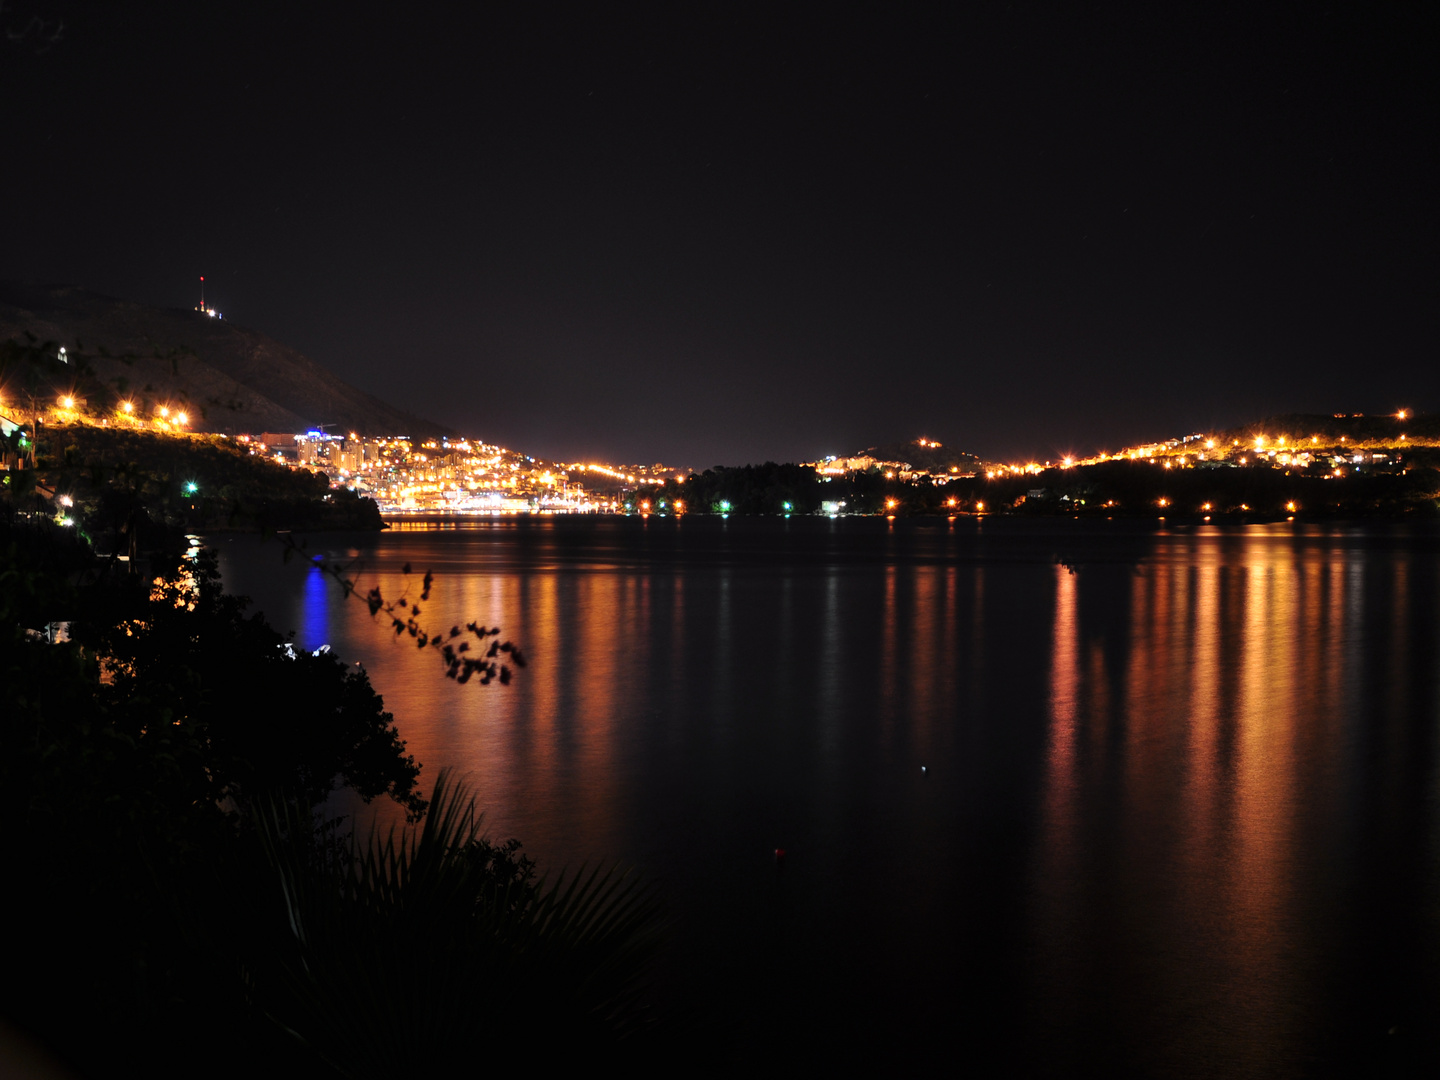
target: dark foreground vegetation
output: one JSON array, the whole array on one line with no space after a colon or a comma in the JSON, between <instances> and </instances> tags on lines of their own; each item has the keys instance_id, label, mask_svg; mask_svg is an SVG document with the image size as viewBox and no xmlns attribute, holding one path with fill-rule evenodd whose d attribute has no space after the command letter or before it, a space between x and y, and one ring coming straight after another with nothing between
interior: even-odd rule
<instances>
[{"instance_id":1,"label":"dark foreground vegetation","mask_svg":"<svg viewBox=\"0 0 1440 1080\"><path fill-rule=\"evenodd\" d=\"M326 474L292 469L248 453L247 447L221 436L172 435L75 423L67 426L41 426L32 449L28 429L14 432L4 443L12 468L2 475L15 509L67 516L103 550L114 550L133 524L144 534L160 529L173 531L379 529L384 525L375 503L344 488L331 490Z\"/></svg>"},{"instance_id":2,"label":"dark foreground vegetation","mask_svg":"<svg viewBox=\"0 0 1440 1080\"><path fill-rule=\"evenodd\" d=\"M645 1029L648 1017L638 982L656 942L653 894L614 874L545 883L515 845L489 843L467 796L439 777L422 799L418 771L363 669L299 650L222 589L212 560L159 544L129 563L98 557L74 528L28 517L11 502L0 526L0 807L11 838L2 911L10 940L0 1005L4 1017L83 1075L255 1075L262 1069L302 1075L391 1076L416 1065L510 1059L511 1048L545 1045L548 1056L587 1055ZM419 826L406 836L356 839L323 822L315 810L337 785L398 802ZM381 599L371 607L405 628L401 603ZM488 671L515 654L492 641Z\"/></svg>"}]
</instances>

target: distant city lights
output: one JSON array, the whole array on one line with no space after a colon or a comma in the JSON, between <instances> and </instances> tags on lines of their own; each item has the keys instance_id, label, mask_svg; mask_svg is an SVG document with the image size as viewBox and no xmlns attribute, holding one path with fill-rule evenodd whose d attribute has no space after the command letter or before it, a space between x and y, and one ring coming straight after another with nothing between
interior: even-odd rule
<instances>
[{"instance_id":1,"label":"distant city lights","mask_svg":"<svg viewBox=\"0 0 1440 1080\"><path fill-rule=\"evenodd\" d=\"M1137 470L1146 463L1172 472L1172 478L1150 477L1179 492L1180 506L1208 514L1238 510L1230 501L1194 503L1183 489L1203 485L1203 470L1246 467L1327 480L1353 474L1405 472L1420 449L1440 446L1424 417L1413 441L1399 424L1352 426L1354 413L1341 415L1358 437L1354 444L1319 421L1308 433L1297 423L1276 421L1224 444L1224 436L1198 433L1093 454L1065 453L1057 459L983 463L968 453L926 465L903 461L905 444L807 463L825 484L848 476L871 484L861 510L847 511L842 500L821 501L818 511L833 518L850 512L894 516L903 505L909 513L985 513L986 502L976 498L987 480L1005 483L989 490L1000 512L1023 507L1072 510L1177 506L1168 496L1118 502L1094 490L1109 483L1103 471L1083 481L1058 472L1108 463ZM687 502L657 496L695 492L715 489L687 470L658 464L565 463L539 460L479 441L328 434L337 424L324 424L303 434L234 435L235 443L289 468L311 469L329 478L331 487L344 487L375 499L384 514L444 512L486 514L603 512L681 515ZM110 399L108 418L96 414L76 383L71 392L28 402L35 423L114 425L188 436L188 400L181 394L162 404L149 397ZM725 517L735 511L732 501L705 494L705 509ZM1263 502L1261 512L1299 513L1297 500ZM766 501L767 511L797 514L795 501ZM938 450L940 442L923 436L908 446ZM1385 419L1414 420L1410 409L1399 409ZM197 480L180 485L186 496L198 494ZM1313 510L1325 500L1306 498Z\"/></svg>"}]
</instances>

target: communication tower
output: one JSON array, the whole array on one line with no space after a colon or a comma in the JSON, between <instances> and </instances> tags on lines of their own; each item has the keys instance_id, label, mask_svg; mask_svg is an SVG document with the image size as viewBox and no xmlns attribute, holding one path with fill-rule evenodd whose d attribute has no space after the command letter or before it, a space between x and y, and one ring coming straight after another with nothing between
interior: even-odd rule
<instances>
[{"instance_id":1,"label":"communication tower","mask_svg":"<svg viewBox=\"0 0 1440 1080\"><path fill-rule=\"evenodd\" d=\"M207 307L204 296L204 276L200 276L200 303L195 310L214 318L224 318L221 313L212 308Z\"/></svg>"}]
</instances>

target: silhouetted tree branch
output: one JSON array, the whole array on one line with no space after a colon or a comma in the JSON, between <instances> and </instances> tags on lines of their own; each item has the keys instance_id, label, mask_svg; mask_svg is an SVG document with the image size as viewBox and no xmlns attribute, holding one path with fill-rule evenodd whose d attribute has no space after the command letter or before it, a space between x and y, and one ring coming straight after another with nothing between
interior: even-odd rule
<instances>
[{"instance_id":1,"label":"silhouetted tree branch","mask_svg":"<svg viewBox=\"0 0 1440 1080\"><path fill-rule=\"evenodd\" d=\"M497 680L503 685L511 681L513 668L524 668L526 660L521 649L510 641L499 641L500 627L488 628L476 622L468 622L463 629L457 624L445 631L431 632L420 621L420 601L429 602L434 574L427 570L422 579L419 600L411 599L409 583L398 598L386 600L378 584L362 593L372 618L385 614L396 637L409 635L420 649L429 647L440 656L447 677L465 685L475 677L481 686ZM359 579L361 569L358 561L346 564L336 563L322 556L310 556L306 550L306 540L296 540L292 534L280 534L285 561L298 555L304 557L339 584L346 598L362 595ZM401 570L408 578L412 576L412 566L407 562Z\"/></svg>"}]
</instances>

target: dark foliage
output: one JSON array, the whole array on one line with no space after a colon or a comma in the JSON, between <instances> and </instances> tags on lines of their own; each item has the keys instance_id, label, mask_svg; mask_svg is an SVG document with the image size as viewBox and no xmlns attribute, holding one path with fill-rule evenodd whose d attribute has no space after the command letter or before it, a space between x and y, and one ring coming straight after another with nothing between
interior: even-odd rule
<instances>
[{"instance_id":1,"label":"dark foliage","mask_svg":"<svg viewBox=\"0 0 1440 1080\"><path fill-rule=\"evenodd\" d=\"M384 526L374 502L346 489L331 489L324 473L292 469L250 454L245 445L220 436L174 435L76 424L42 429L38 445L39 474L46 487L71 498L79 526L108 550L138 513L144 521L182 532L224 529L378 529Z\"/></svg>"},{"instance_id":2,"label":"dark foliage","mask_svg":"<svg viewBox=\"0 0 1440 1080\"><path fill-rule=\"evenodd\" d=\"M261 1070L366 1076L388 1074L408 1064L418 1040L432 1062L467 1063L478 1015L527 1042L560 1035L578 1055L626 1037L649 1022L640 978L655 950L657 909L654 891L616 872L544 882L516 839L500 843L481 837L474 804L437 781L430 813L416 786L418 770L363 672L296 647L222 591L212 558L155 549L142 576L95 557L72 529L42 520L0 527L0 805L16 839L2 911L8 926L23 928L8 953L15 977L0 992L0 1010L87 1075L143 1063L147 1075L253 1075ZM434 581L418 575L419 597L368 595L369 608L441 658L454 679L505 682L524 656L489 627L429 635L419 622ZM314 810L340 782L367 798L388 795L424 824L416 832L359 842L323 822ZM325 566L350 594L360 590L344 567ZM59 621L68 621L69 641L54 641ZM287 555L304 549L286 537Z\"/></svg>"},{"instance_id":3,"label":"dark foliage","mask_svg":"<svg viewBox=\"0 0 1440 1080\"><path fill-rule=\"evenodd\" d=\"M70 1054L83 1048L70 1037L78 1028L104 1057L160 1058L222 1033L242 1015L230 938L242 936L245 914L230 907L240 891L248 807L261 798L307 804L325 796L339 779L367 797L389 794L417 816L425 807L416 787L418 772L364 674L328 656L294 655L281 636L221 591L212 564L176 565L160 580L104 571L67 529L42 522L0 532L0 810L11 828L13 869L2 897L7 927L24 927L9 949L12 977L2 992L4 1013ZM70 620L72 641L50 642L59 620ZM170 1024L188 1022L177 1037Z\"/></svg>"},{"instance_id":4,"label":"dark foliage","mask_svg":"<svg viewBox=\"0 0 1440 1080\"><path fill-rule=\"evenodd\" d=\"M428 1064L468 1070L477 1067L474 1028L479 1018L515 1047L542 1049L547 1063L591 1061L596 1050L613 1047L649 1025L642 978L660 938L655 890L622 872L593 872L539 882L516 841L495 845L479 838L480 819L471 800L439 776L433 806L420 829L328 845L315 843L310 818L279 806L258 818L269 895L257 898L257 908L271 925L247 955L249 1000L344 1076L385 1077L414 1066L417 1047Z\"/></svg>"}]
</instances>

